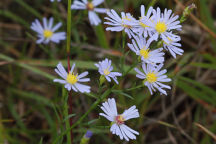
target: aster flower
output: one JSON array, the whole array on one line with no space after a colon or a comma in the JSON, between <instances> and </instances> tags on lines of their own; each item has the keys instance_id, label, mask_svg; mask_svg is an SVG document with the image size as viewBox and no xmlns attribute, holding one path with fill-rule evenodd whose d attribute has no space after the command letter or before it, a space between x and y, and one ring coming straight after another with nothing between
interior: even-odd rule
<instances>
[{"instance_id":1,"label":"aster flower","mask_svg":"<svg viewBox=\"0 0 216 144\"><path fill-rule=\"evenodd\" d=\"M148 10L146 16L145 13L145 9L144 5L141 5L141 17L139 19L137 26L136 25L134 29L133 27L133 30L136 34L137 32L139 36L143 35L145 37L152 36L153 34L153 32L151 31L155 30L149 26L150 21L154 18L153 17L152 13L154 9L152 8L154 7L150 7Z\"/></svg>"},{"instance_id":2,"label":"aster flower","mask_svg":"<svg viewBox=\"0 0 216 144\"><path fill-rule=\"evenodd\" d=\"M47 18L43 18L43 24L42 26L37 18L33 23L32 22L31 29L38 33L38 38L40 38L36 41L38 44L42 43L46 44L50 42L51 41L55 43L59 43L61 39L62 40L65 40L66 38L66 33L64 32L54 32L57 30L61 27L62 23L60 22L54 26L53 27L53 23L54 19L51 17L48 21Z\"/></svg>"},{"instance_id":3,"label":"aster flower","mask_svg":"<svg viewBox=\"0 0 216 144\"><path fill-rule=\"evenodd\" d=\"M149 26L153 28L154 28L154 33L152 37L156 40L157 40L160 35L160 38L167 43L169 43L168 36L171 32L171 30L180 30L181 28L180 21L176 19L180 18L178 17L180 16L172 14L172 10L169 10L165 9L164 13L161 13L161 12L160 8L157 8L157 10L153 12L154 17L152 21L149 21Z\"/></svg>"},{"instance_id":4,"label":"aster flower","mask_svg":"<svg viewBox=\"0 0 216 144\"><path fill-rule=\"evenodd\" d=\"M99 73L105 77L108 82L112 81L111 80L111 77L118 85L117 76L121 76L122 74L118 72L112 72L113 68L113 66L111 66L112 61L106 58L105 60L101 61L98 62L100 63L96 63L95 66L99 68L98 69Z\"/></svg>"},{"instance_id":5,"label":"aster flower","mask_svg":"<svg viewBox=\"0 0 216 144\"><path fill-rule=\"evenodd\" d=\"M171 89L171 87L160 82L170 82L171 80L170 78L166 78L168 77L164 74L168 71L165 69L160 71L161 67L162 69L163 64L157 65L159 66L154 66L150 64L147 64L147 66L144 62L142 65L142 70L143 68L144 73L140 71L140 70L136 68L134 70L139 74L136 74L136 78L137 77L141 79L145 79L144 82L144 83L148 88L152 96L153 92L151 91L156 91L156 89L158 89L160 93L167 95L166 91L163 88Z\"/></svg>"},{"instance_id":6,"label":"aster flower","mask_svg":"<svg viewBox=\"0 0 216 144\"><path fill-rule=\"evenodd\" d=\"M112 122L111 125L112 123L110 130L113 133L111 134L115 134L120 137L121 140L125 139L125 140L129 141L129 139L136 139L136 136L134 135L138 135L140 134L136 131L132 129L126 125L125 126L125 121L130 120L128 119L138 118L139 116L138 109L137 111L136 106L133 106L126 110L121 114L118 114L116 106L116 103L114 98L109 99L107 100L109 101L102 103L101 109L105 112L98 114L104 117L108 120Z\"/></svg>"},{"instance_id":7,"label":"aster flower","mask_svg":"<svg viewBox=\"0 0 216 144\"><path fill-rule=\"evenodd\" d=\"M61 63L60 62L57 66L57 68L55 70L56 73L63 78L63 80L61 79L54 79L54 82L58 82L65 85L65 87L69 92L72 88L75 92L79 92L84 93L84 92L89 93L90 91L90 86L84 85L79 83L82 82L86 82L90 81L90 78L84 78L84 77L89 74L88 73L87 71L80 74L81 75L75 74L74 70L75 66L75 63L73 64L69 73L68 74Z\"/></svg>"},{"instance_id":8,"label":"aster flower","mask_svg":"<svg viewBox=\"0 0 216 144\"><path fill-rule=\"evenodd\" d=\"M159 63L163 63L164 61L164 56L163 58L164 53L162 52L163 48L159 48L155 50L152 50L152 52L149 48L150 43L151 45L151 40L150 38L147 42L146 39L142 36L139 37L135 36L133 40L132 38L132 44L129 44L128 42L128 46L134 53L135 51L136 55L140 56L142 61L145 63L150 63L154 65L154 64Z\"/></svg>"},{"instance_id":9,"label":"aster flower","mask_svg":"<svg viewBox=\"0 0 216 144\"><path fill-rule=\"evenodd\" d=\"M96 15L96 11L98 13L106 13L107 9L103 8L96 8L96 6L97 6L104 2L104 0L94 0L91 2L86 1L88 0L84 0L78 1L80 0L75 0L71 7L71 9L82 10L88 10L88 14L89 20L91 25L99 25L97 24L101 23L101 21L97 14Z\"/></svg>"},{"instance_id":10,"label":"aster flower","mask_svg":"<svg viewBox=\"0 0 216 144\"><path fill-rule=\"evenodd\" d=\"M181 44L178 42L182 39L178 36L170 34L172 35L168 37L169 43L163 42L163 46L165 50L169 51L174 58L176 58L176 54L181 55L183 54L184 50L183 50L178 47L181 47Z\"/></svg>"},{"instance_id":11,"label":"aster flower","mask_svg":"<svg viewBox=\"0 0 216 144\"><path fill-rule=\"evenodd\" d=\"M128 35L130 39L133 35L134 36L132 28L137 25L137 20L130 15L132 14L128 13L121 12L121 17L117 14L115 10L111 9L113 10L107 12L107 15L110 17L106 17L104 18L110 22L105 22L103 23L109 25L112 27L107 27L106 30L109 31L109 30L112 31L116 31L118 32L124 30Z\"/></svg>"}]
</instances>

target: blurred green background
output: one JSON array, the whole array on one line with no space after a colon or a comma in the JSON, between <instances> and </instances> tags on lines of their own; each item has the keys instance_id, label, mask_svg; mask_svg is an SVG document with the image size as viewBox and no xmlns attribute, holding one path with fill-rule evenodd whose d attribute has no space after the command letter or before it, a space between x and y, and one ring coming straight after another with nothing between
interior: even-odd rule
<instances>
[{"instance_id":1,"label":"blurred green background","mask_svg":"<svg viewBox=\"0 0 216 144\"><path fill-rule=\"evenodd\" d=\"M166 54L165 68L167 68L169 77L173 80L170 84L173 90L168 91L168 96L161 96L157 93L151 96L146 88L142 88L137 90L129 90L127 89L140 83L132 72L123 79L118 88L124 91L113 91L110 97L115 97L118 101L120 112L132 105L136 105L138 107L141 117L130 121L129 126L141 132L136 141L128 142L135 144L207 144L213 144L216 140L216 29L216 0L210 0L105 0L104 7L114 9L118 12L124 11L129 12L138 19L140 12L140 5L159 7L162 9L167 8L171 9L177 14L181 15L184 9L184 7L194 3L197 7L183 24L183 30L180 32L182 48L185 52L183 56L179 56L175 60L168 54ZM0 7L0 114L0 144L30 144L45 143L52 144L65 128L65 121L63 115L64 100L62 102L62 97L65 93L60 85L53 83L53 78L57 77L54 68L59 61L63 62L66 68L66 41L62 41L60 44L38 45L35 43L36 35L30 28L31 23L37 18L48 17L54 16L56 23L60 21L64 23L60 31L66 31L67 17L67 1L63 0L59 3L52 3L48 0L0 0ZM123 48L121 33L111 32L105 32L105 25L100 25L96 27L92 27L89 23L86 11L72 11L72 38L71 57L80 71L88 70L91 80L90 84L93 92L98 93L98 82L99 76L94 63L107 57L113 60L115 67L119 71L123 70L122 63L126 64L126 68L132 63L136 56L130 52L126 55L122 54L129 51L128 47ZM81 124L74 128L74 143L79 143L81 138L89 128L94 134L89 143L111 144L116 143L127 143L122 141L116 136L111 134L108 128L109 124L107 120L98 116L101 111L99 107L88 115ZM95 96L73 93L73 120L76 121L85 113L95 100ZM59 143L65 143L65 135ZM100 15L102 22L105 15Z\"/></svg>"}]
</instances>

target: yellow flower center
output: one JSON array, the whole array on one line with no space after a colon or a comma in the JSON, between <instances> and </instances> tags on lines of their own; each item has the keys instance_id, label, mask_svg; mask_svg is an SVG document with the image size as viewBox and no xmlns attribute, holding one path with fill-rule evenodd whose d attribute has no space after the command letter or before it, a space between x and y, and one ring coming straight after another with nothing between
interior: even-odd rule
<instances>
[{"instance_id":1,"label":"yellow flower center","mask_svg":"<svg viewBox=\"0 0 216 144\"><path fill-rule=\"evenodd\" d=\"M165 23L164 22L160 22L160 21L156 24L155 28L158 33L162 33L166 31L167 29L167 27Z\"/></svg>"},{"instance_id":2,"label":"yellow flower center","mask_svg":"<svg viewBox=\"0 0 216 144\"><path fill-rule=\"evenodd\" d=\"M124 24L124 20L132 21L131 20L131 19L126 16L125 18L122 18L122 26L126 28L131 28L131 26L129 25Z\"/></svg>"},{"instance_id":3,"label":"yellow flower center","mask_svg":"<svg viewBox=\"0 0 216 144\"><path fill-rule=\"evenodd\" d=\"M149 50L147 49L148 50L144 49L141 49L140 51L140 55L144 57L146 60L149 56Z\"/></svg>"},{"instance_id":4,"label":"yellow flower center","mask_svg":"<svg viewBox=\"0 0 216 144\"><path fill-rule=\"evenodd\" d=\"M78 80L77 78L78 74L74 75L73 73L71 74L70 72L67 76L67 79L66 79L68 83L72 84L72 85L76 83Z\"/></svg>"},{"instance_id":5,"label":"yellow flower center","mask_svg":"<svg viewBox=\"0 0 216 144\"><path fill-rule=\"evenodd\" d=\"M149 27L149 26L141 22L138 23L144 28Z\"/></svg>"},{"instance_id":6,"label":"yellow flower center","mask_svg":"<svg viewBox=\"0 0 216 144\"><path fill-rule=\"evenodd\" d=\"M52 31L48 30L44 30L43 34L45 38L48 38L52 37L53 33Z\"/></svg>"},{"instance_id":7,"label":"yellow flower center","mask_svg":"<svg viewBox=\"0 0 216 144\"><path fill-rule=\"evenodd\" d=\"M92 2L88 2L86 6L88 10L92 11L94 8L94 6Z\"/></svg>"},{"instance_id":8,"label":"yellow flower center","mask_svg":"<svg viewBox=\"0 0 216 144\"><path fill-rule=\"evenodd\" d=\"M125 120L122 115L119 115L115 117L115 120L116 124L120 125L124 123Z\"/></svg>"},{"instance_id":9,"label":"yellow flower center","mask_svg":"<svg viewBox=\"0 0 216 144\"><path fill-rule=\"evenodd\" d=\"M131 21L131 19L126 16L125 18L122 18L122 21L126 20Z\"/></svg>"},{"instance_id":10,"label":"yellow flower center","mask_svg":"<svg viewBox=\"0 0 216 144\"><path fill-rule=\"evenodd\" d=\"M153 73L148 73L146 77L147 81L151 83L153 83L157 81L157 77L155 73L151 72Z\"/></svg>"},{"instance_id":11,"label":"yellow flower center","mask_svg":"<svg viewBox=\"0 0 216 144\"><path fill-rule=\"evenodd\" d=\"M109 75L110 73L111 72L107 69L105 69L104 72L105 75Z\"/></svg>"}]
</instances>

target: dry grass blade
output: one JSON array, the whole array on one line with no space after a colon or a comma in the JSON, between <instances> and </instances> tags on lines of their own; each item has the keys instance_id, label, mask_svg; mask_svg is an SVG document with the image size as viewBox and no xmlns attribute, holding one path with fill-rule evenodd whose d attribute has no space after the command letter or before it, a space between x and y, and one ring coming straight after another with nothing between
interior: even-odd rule
<instances>
[{"instance_id":1,"label":"dry grass blade","mask_svg":"<svg viewBox=\"0 0 216 144\"><path fill-rule=\"evenodd\" d=\"M216 141L216 135L203 126L201 124L197 123L194 124L198 127L199 127L199 128L210 136Z\"/></svg>"}]
</instances>

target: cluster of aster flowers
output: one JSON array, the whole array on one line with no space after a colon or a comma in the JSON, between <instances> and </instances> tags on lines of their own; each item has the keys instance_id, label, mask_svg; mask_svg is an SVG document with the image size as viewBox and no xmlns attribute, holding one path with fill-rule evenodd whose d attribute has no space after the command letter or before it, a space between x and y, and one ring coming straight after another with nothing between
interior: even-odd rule
<instances>
[{"instance_id":1,"label":"cluster of aster flowers","mask_svg":"<svg viewBox=\"0 0 216 144\"><path fill-rule=\"evenodd\" d=\"M91 25L97 25L102 22L96 13L106 13L108 17L105 17L106 22L103 23L109 26L105 29L108 31L114 31L118 32L123 31L127 34L131 41L127 45L131 51L135 53L141 65L142 70L135 68L134 70L137 72L136 77L143 80L143 84L148 88L152 95L157 90L162 94L167 95L166 89L171 89L171 87L163 83L172 81L166 74L167 70L162 68L164 64L165 60L164 56L165 54L164 50L169 52L175 59L177 55L182 55L184 51L180 48L181 46L180 42L181 38L176 33L181 30L180 20L178 20L179 16L172 13L172 10L165 9L162 13L160 8L155 9L151 6L146 12L144 5L141 5L141 15L138 20L129 13L121 12L121 16L113 9L109 10L104 8L95 8L105 1L103 0L95 0L91 1L83 0L75 0L71 7L72 10L87 10L89 19ZM136 139L136 135L140 133L132 129L125 124L127 120L140 117L135 105L126 110L120 115L117 111L116 102L114 98L108 98L108 100L102 104L101 108L104 113L100 113L99 115L104 117L111 122L110 131L120 137L121 140L126 139L124 140ZM63 79L54 79L54 81L64 85L65 88L69 91L73 90L74 92L87 93L91 93L91 87L87 85L83 84L83 82L89 82L91 78L86 78L89 72L85 71L80 74L75 70L75 62L72 66L71 69L67 72L60 61L55 70L55 72ZM66 32L55 32L61 27L61 23L54 25L53 18L48 19L44 17L42 25L37 19L31 24L31 29L38 33L38 40L36 41L38 44L42 43L47 44L50 42L58 43L62 40L66 39ZM120 72L113 72L112 61L106 58L105 59L95 64L100 75L101 85L105 80L108 82L114 81L116 85L119 84L117 77L123 76ZM157 47L153 47L151 43L156 43ZM49 0L52 2L55 0ZM56 0L59 2L62 0Z\"/></svg>"},{"instance_id":2,"label":"cluster of aster flowers","mask_svg":"<svg viewBox=\"0 0 216 144\"><path fill-rule=\"evenodd\" d=\"M144 83L148 88L151 94L157 90L161 93L167 95L167 92L163 89L170 89L171 87L162 83L163 82L169 82L172 80L165 75L167 69L161 70L161 69L165 60L163 55L165 55L164 50L169 51L172 56L176 59L176 55L182 55L184 51L180 48L181 44L178 42L182 39L178 35L174 34L181 29L180 21L178 20L179 16L172 13L172 10L165 9L164 12L161 12L160 8L154 9L151 6L146 13L144 5L141 5L141 16L138 20L129 13L121 12L121 16L118 15L115 10L112 9L111 11L107 12L108 17L105 17L106 20L109 20L104 24L110 25L105 29L108 31L124 31L128 36L132 42L127 44L131 51L132 51L141 59L142 63L141 62L142 68L142 73L138 68L134 68L137 73L136 77L144 80ZM150 47L153 42L160 44L161 47L154 48Z\"/></svg>"}]
</instances>

